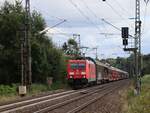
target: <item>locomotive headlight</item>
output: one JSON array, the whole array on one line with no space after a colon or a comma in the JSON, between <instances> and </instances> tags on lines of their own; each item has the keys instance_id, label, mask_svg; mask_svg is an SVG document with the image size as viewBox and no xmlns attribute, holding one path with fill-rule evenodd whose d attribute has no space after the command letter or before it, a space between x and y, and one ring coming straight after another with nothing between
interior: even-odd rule
<instances>
[{"instance_id":1,"label":"locomotive headlight","mask_svg":"<svg viewBox=\"0 0 150 113\"><path fill-rule=\"evenodd\" d=\"M86 73L85 72L81 72L81 75L85 75Z\"/></svg>"},{"instance_id":2,"label":"locomotive headlight","mask_svg":"<svg viewBox=\"0 0 150 113\"><path fill-rule=\"evenodd\" d=\"M71 72L68 74L73 75L74 75L74 72Z\"/></svg>"},{"instance_id":3,"label":"locomotive headlight","mask_svg":"<svg viewBox=\"0 0 150 113\"><path fill-rule=\"evenodd\" d=\"M84 76L83 74L83 78L86 78L85 74Z\"/></svg>"}]
</instances>

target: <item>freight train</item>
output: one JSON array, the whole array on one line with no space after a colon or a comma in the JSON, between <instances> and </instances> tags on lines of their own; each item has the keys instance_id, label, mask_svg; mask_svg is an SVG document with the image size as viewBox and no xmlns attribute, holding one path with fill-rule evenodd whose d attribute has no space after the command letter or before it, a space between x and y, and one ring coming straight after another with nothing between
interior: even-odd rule
<instances>
[{"instance_id":1,"label":"freight train","mask_svg":"<svg viewBox=\"0 0 150 113\"><path fill-rule=\"evenodd\" d=\"M108 82L115 81L123 79L127 79L129 75L128 74L128 73L117 68L111 66L107 64L105 64L97 60L95 60L89 57L80 58L73 60L68 60L67 69L67 77L69 85L75 88L79 86L79 87L83 86L96 84L100 84Z\"/></svg>"}]
</instances>

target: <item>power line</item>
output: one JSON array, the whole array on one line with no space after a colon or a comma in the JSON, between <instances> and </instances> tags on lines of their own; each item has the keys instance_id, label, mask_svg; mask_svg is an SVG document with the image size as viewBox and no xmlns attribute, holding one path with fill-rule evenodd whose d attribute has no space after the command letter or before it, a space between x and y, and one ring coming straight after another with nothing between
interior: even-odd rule
<instances>
[{"instance_id":1,"label":"power line","mask_svg":"<svg viewBox=\"0 0 150 113\"><path fill-rule=\"evenodd\" d=\"M116 9L115 11L115 7L114 9L112 5L111 7L111 3L110 5L106 0L107 5L119 16L122 18L120 19L124 19L122 20L127 21L122 15L123 14L119 14L119 13ZM133 26L130 27L135 28Z\"/></svg>"},{"instance_id":2,"label":"power line","mask_svg":"<svg viewBox=\"0 0 150 113\"><path fill-rule=\"evenodd\" d=\"M113 12L117 15L123 20L124 20L125 25L126 24L125 21L128 21L121 15L123 14L121 14L110 4L106 1L105 1L107 5L111 8ZM135 28L133 26L130 27ZM99 0L99 4L100 2L100 0Z\"/></svg>"},{"instance_id":3,"label":"power line","mask_svg":"<svg viewBox=\"0 0 150 113\"><path fill-rule=\"evenodd\" d=\"M111 3L110 5L106 0L106 3L116 14L117 15L123 19L124 19L122 15L120 14L119 13L116 9L115 11L115 7L114 9L112 5L111 7Z\"/></svg>"},{"instance_id":4,"label":"power line","mask_svg":"<svg viewBox=\"0 0 150 113\"><path fill-rule=\"evenodd\" d=\"M82 1L86 7L95 17L104 22L110 25L116 29L120 31L122 30L109 22L102 18L99 18L88 6L84 0L82 0ZM111 5L109 6L113 8ZM129 36L133 37L130 35L129 35ZM114 10L115 12L115 9ZM116 11L116 13L117 13L117 12ZM103 25L104 25L104 24L103 23Z\"/></svg>"},{"instance_id":5,"label":"power line","mask_svg":"<svg viewBox=\"0 0 150 113\"><path fill-rule=\"evenodd\" d=\"M101 21L103 26L105 29L106 31L106 28L102 20L100 20L102 19L98 17L96 13L92 10L91 10L87 4L84 0L81 0L85 6L94 16L96 18L100 21Z\"/></svg>"},{"instance_id":6,"label":"power line","mask_svg":"<svg viewBox=\"0 0 150 113\"><path fill-rule=\"evenodd\" d=\"M107 0L105 1L108 6L112 9L114 13L123 19L124 19L122 15L114 8L113 7L112 5L107 2ZM99 2L100 4L100 0L99 0Z\"/></svg>"},{"instance_id":7,"label":"power line","mask_svg":"<svg viewBox=\"0 0 150 113\"><path fill-rule=\"evenodd\" d=\"M144 33L145 27L146 18L147 12L147 6L148 2L146 2L145 10L144 13L143 26L143 27L141 35L145 34ZM144 0L144 1L145 1L146 0ZM150 0L148 0L148 1L149 1Z\"/></svg>"},{"instance_id":8,"label":"power line","mask_svg":"<svg viewBox=\"0 0 150 113\"><path fill-rule=\"evenodd\" d=\"M75 4L72 0L68 0L80 13L89 23L93 24L98 31L100 31L99 27L92 22L94 21L90 21L92 20L79 8L77 4Z\"/></svg>"},{"instance_id":9,"label":"power line","mask_svg":"<svg viewBox=\"0 0 150 113\"><path fill-rule=\"evenodd\" d=\"M46 15L47 16L51 18L54 18L59 20L62 21L66 20L65 23L70 23L70 21L68 19L55 16L50 15L49 13L44 10L39 9L34 6L33 7L33 8L41 12L44 12ZM68 25L66 26L71 28L72 26L67 24ZM46 18L46 20L47 20L47 19ZM48 18L48 20L49 20L49 19Z\"/></svg>"},{"instance_id":10,"label":"power line","mask_svg":"<svg viewBox=\"0 0 150 113\"><path fill-rule=\"evenodd\" d=\"M86 6L91 13L93 13L94 16L104 22L108 24L109 25L110 25L117 30L121 31L122 30L111 23L102 18L99 18L87 5ZM129 35L132 37L134 36ZM83 0L82 2L84 2L86 4Z\"/></svg>"},{"instance_id":11,"label":"power line","mask_svg":"<svg viewBox=\"0 0 150 113\"><path fill-rule=\"evenodd\" d=\"M103 18L101 20L103 21L117 30L121 31L122 30L111 23L107 21Z\"/></svg>"},{"instance_id":12,"label":"power line","mask_svg":"<svg viewBox=\"0 0 150 113\"><path fill-rule=\"evenodd\" d=\"M122 30L111 23L102 18L99 18L88 6L84 0L82 0L82 1L88 10L97 18L103 22L108 24L115 28L116 29L120 31ZM104 24L103 23L103 25L104 25Z\"/></svg>"},{"instance_id":13,"label":"power line","mask_svg":"<svg viewBox=\"0 0 150 113\"><path fill-rule=\"evenodd\" d=\"M109 22L104 19L101 20L103 21L114 28L119 31L121 31L121 29ZM129 34L130 37L135 38L133 36Z\"/></svg>"},{"instance_id":14,"label":"power line","mask_svg":"<svg viewBox=\"0 0 150 113\"><path fill-rule=\"evenodd\" d=\"M98 18L96 14L91 10L84 0L82 0L82 1L85 6L95 17L96 18Z\"/></svg>"},{"instance_id":15,"label":"power line","mask_svg":"<svg viewBox=\"0 0 150 113\"><path fill-rule=\"evenodd\" d=\"M149 1L150 0L144 0L144 1L146 4L147 5Z\"/></svg>"},{"instance_id":16,"label":"power line","mask_svg":"<svg viewBox=\"0 0 150 113\"><path fill-rule=\"evenodd\" d=\"M127 14L131 13L127 11L126 8L124 8L117 0L113 0L118 4L118 8L119 6L122 10L123 11L127 13L125 14Z\"/></svg>"}]
</instances>

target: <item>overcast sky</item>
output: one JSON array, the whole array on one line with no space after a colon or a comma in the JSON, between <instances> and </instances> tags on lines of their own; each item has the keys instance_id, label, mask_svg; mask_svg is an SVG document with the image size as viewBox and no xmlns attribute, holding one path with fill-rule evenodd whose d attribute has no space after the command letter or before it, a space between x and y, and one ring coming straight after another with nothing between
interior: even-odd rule
<instances>
[{"instance_id":1,"label":"overcast sky","mask_svg":"<svg viewBox=\"0 0 150 113\"><path fill-rule=\"evenodd\" d=\"M48 35L53 37L52 40L58 45L56 46L60 46L70 37L72 37L72 34L76 33L81 35L81 44L82 46L86 46L91 48L98 47L98 57L101 58L115 57L120 56L124 57L129 55L130 54L124 52L123 49L121 36L119 35L121 32L105 22L101 20L104 19L119 28L124 27L129 27L131 36L132 35L134 35L134 27L135 7L135 0L105 0L108 2L102 2L102 0L31 0L31 9L39 11L42 14L46 21L48 27L50 27L60 22L64 19L68 21L56 27L53 30L49 31L54 33L53 36L50 32ZM141 0L141 9L142 31L142 53L146 54L150 53L150 4L145 4L144 0ZM87 50L89 51L86 51L86 55L91 55L89 56L95 57L95 51L91 50ZM117 34L112 36L109 35L105 36L106 35L100 35L100 33L110 33ZM0 0L1 5L2 4L4 0ZM13 0L8 0L11 1L15 1ZM64 35L61 34L64 33Z\"/></svg>"}]
</instances>

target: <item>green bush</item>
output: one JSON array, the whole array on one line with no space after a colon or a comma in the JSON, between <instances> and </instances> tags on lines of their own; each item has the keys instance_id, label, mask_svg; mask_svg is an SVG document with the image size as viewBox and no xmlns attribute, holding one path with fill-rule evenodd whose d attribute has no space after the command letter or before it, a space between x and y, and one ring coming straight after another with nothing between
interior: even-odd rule
<instances>
[{"instance_id":1,"label":"green bush","mask_svg":"<svg viewBox=\"0 0 150 113\"><path fill-rule=\"evenodd\" d=\"M14 83L12 86L6 85L0 85L0 95L16 95L17 93L17 87Z\"/></svg>"},{"instance_id":2,"label":"green bush","mask_svg":"<svg viewBox=\"0 0 150 113\"><path fill-rule=\"evenodd\" d=\"M40 84L32 84L30 94L40 93L41 92L48 91L48 87L46 85Z\"/></svg>"},{"instance_id":3,"label":"green bush","mask_svg":"<svg viewBox=\"0 0 150 113\"><path fill-rule=\"evenodd\" d=\"M51 90L61 89L64 88L64 84L60 81L57 81L53 83L51 87Z\"/></svg>"},{"instance_id":4,"label":"green bush","mask_svg":"<svg viewBox=\"0 0 150 113\"><path fill-rule=\"evenodd\" d=\"M53 90L62 89L68 86L67 85L67 84L60 81L58 81L54 82L51 86L49 86L45 84L46 85L42 84L32 84L30 94L34 94L42 92L50 91Z\"/></svg>"}]
</instances>

